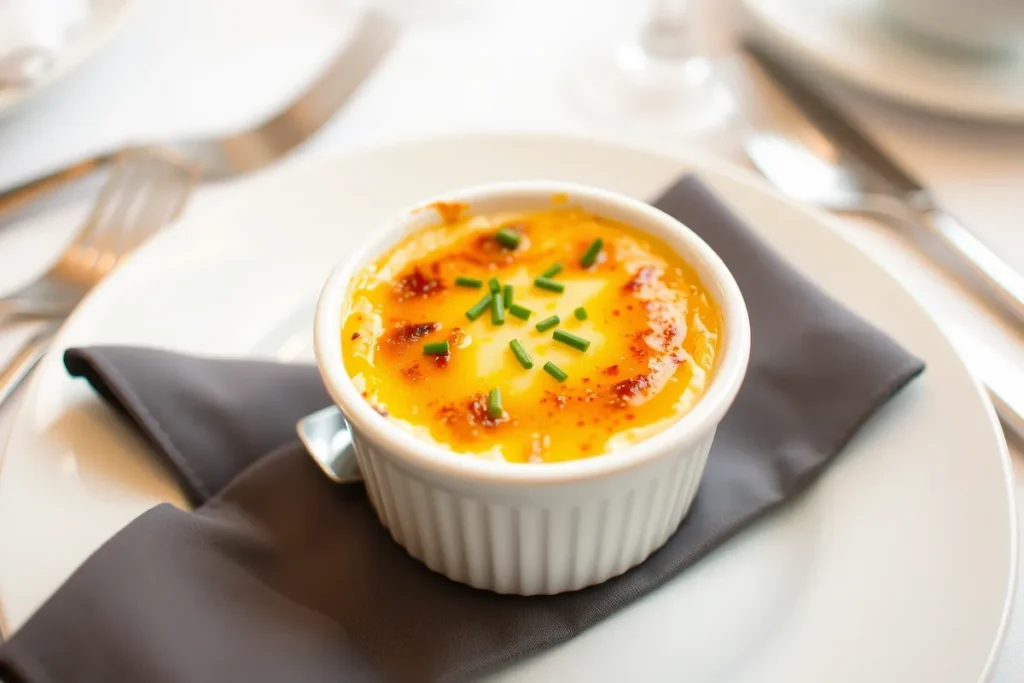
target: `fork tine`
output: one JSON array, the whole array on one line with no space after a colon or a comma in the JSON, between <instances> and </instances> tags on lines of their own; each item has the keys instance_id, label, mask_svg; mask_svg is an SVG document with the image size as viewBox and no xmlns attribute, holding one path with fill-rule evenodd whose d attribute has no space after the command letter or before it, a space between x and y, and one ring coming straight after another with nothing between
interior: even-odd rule
<instances>
[{"instance_id":1,"label":"fork tine","mask_svg":"<svg viewBox=\"0 0 1024 683\"><path fill-rule=\"evenodd\" d=\"M92 249L93 240L100 226L106 224L109 214L113 209L113 200L119 191L120 183L126 172L124 163L112 163L107 179L82 227L74 237L69 248L78 247L84 249Z\"/></svg>"},{"instance_id":2,"label":"fork tine","mask_svg":"<svg viewBox=\"0 0 1024 683\"><path fill-rule=\"evenodd\" d=\"M142 188L138 166L147 159L148 152L142 148L119 154L114 160L110 174L77 241L77 250L68 254L68 260L85 274L86 282L95 282L117 264L120 234L131 217L130 211Z\"/></svg>"},{"instance_id":3,"label":"fork tine","mask_svg":"<svg viewBox=\"0 0 1024 683\"><path fill-rule=\"evenodd\" d=\"M148 180L138 193L137 212L126 225L127 229L123 232L119 258L126 256L154 233L175 219L183 207L194 180L194 174L188 169L158 157L152 157L147 165L146 173Z\"/></svg>"},{"instance_id":4,"label":"fork tine","mask_svg":"<svg viewBox=\"0 0 1024 683\"><path fill-rule=\"evenodd\" d=\"M88 280L97 281L118 264L146 239L173 219L182 206L195 180L195 169L180 164L156 150L139 149L119 155L116 170L111 177L95 212L96 218L90 228L90 236L82 247L91 251L81 265L89 269Z\"/></svg>"},{"instance_id":5,"label":"fork tine","mask_svg":"<svg viewBox=\"0 0 1024 683\"><path fill-rule=\"evenodd\" d=\"M103 262L109 262L111 266L122 249L123 236L134 219L136 208L144 198L147 181L147 174L144 168L145 161L125 160L123 168L123 172L116 180L114 193L110 201L112 206L105 216L106 220L99 224L93 235L92 245L98 252L98 259Z\"/></svg>"},{"instance_id":6,"label":"fork tine","mask_svg":"<svg viewBox=\"0 0 1024 683\"><path fill-rule=\"evenodd\" d=\"M132 229L125 233L119 258L124 258L170 220L176 208L175 204L180 200L180 195L174 191L174 187L163 186L162 182L158 181L158 186L149 189L145 197L145 201L132 223Z\"/></svg>"},{"instance_id":7,"label":"fork tine","mask_svg":"<svg viewBox=\"0 0 1024 683\"><path fill-rule=\"evenodd\" d=\"M87 292L147 238L173 220L180 212L197 178L197 169L172 154L153 148L138 148L118 155L89 215L50 268L35 280L0 299L0 313L54 317L68 314Z\"/></svg>"}]
</instances>

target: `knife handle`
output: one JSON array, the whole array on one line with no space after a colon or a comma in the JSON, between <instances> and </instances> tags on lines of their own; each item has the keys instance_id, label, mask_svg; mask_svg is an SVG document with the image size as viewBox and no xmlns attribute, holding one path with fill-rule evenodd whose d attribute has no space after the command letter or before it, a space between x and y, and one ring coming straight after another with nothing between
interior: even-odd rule
<instances>
[{"instance_id":1,"label":"knife handle","mask_svg":"<svg viewBox=\"0 0 1024 683\"><path fill-rule=\"evenodd\" d=\"M912 199L911 203L919 212L920 223L935 238L969 271L980 286L1011 315L1016 329L1024 332L1024 278L980 240L956 218L930 203Z\"/></svg>"}]
</instances>

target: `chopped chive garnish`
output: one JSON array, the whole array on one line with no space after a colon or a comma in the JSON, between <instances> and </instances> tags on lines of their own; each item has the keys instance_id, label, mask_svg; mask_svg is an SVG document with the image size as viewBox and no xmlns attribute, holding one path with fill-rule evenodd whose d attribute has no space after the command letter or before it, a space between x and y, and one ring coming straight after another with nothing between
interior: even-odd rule
<instances>
[{"instance_id":1,"label":"chopped chive garnish","mask_svg":"<svg viewBox=\"0 0 1024 683\"><path fill-rule=\"evenodd\" d=\"M555 263L548 268L542 273L542 277L551 278L558 274L563 269L563 265L560 263Z\"/></svg>"},{"instance_id":2,"label":"chopped chive garnish","mask_svg":"<svg viewBox=\"0 0 1024 683\"><path fill-rule=\"evenodd\" d=\"M500 291L501 287L500 283L497 278L492 277L488 282L489 288L492 293L497 293Z\"/></svg>"},{"instance_id":3,"label":"chopped chive garnish","mask_svg":"<svg viewBox=\"0 0 1024 683\"><path fill-rule=\"evenodd\" d=\"M493 294L488 294L471 308L467 310L465 315L470 321L474 321L478 318L491 306L493 298Z\"/></svg>"},{"instance_id":4,"label":"chopped chive garnish","mask_svg":"<svg viewBox=\"0 0 1024 683\"><path fill-rule=\"evenodd\" d=\"M522 238L520 234L508 228L501 228L496 233L495 238L503 247L514 250L519 247Z\"/></svg>"},{"instance_id":5,"label":"chopped chive garnish","mask_svg":"<svg viewBox=\"0 0 1024 683\"><path fill-rule=\"evenodd\" d=\"M563 383L568 376L568 375L560 368L549 361L543 366L543 370L558 381Z\"/></svg>"},{"instance_id":6,"label":"chopped chive garnish","mask_svg":"<svg viewBox=\"0 0 1024 683\"><path fill-rule=\"evenodd\" d=\"M512 304L508 309L508 312L513 316L522 320L528 320L532 313L532 311L516 304Z\"/></svg>"},{"instance_id":7,"label":"chopped chive garnish","mask_svg":"<svg viewBox=\"0 0 1024 683\"><path fill-rule=\"evenodd\" d=\"M491 296L493 300L491 310L491 321L493 325L503 325L505 322L505 312L503 303L503 299L501 294L496 293Z\"/></svg>"},{"instance_id":8,"label":"chopped chive garnish","mask_svg":"<svg viewBox=\"0 0 1024 683\"><path fill-rule=\"evenodd\" d=\"M580 351L586 351L591 342L578 336L562 330L556 330L553 334L553 339L572 347Z\"/></svg>"},{"instance_id":9,"label":"chopped chive garnish","mask_svg":"<svg viewBox=\"0 0 1024 683\"><path fill-rule=\"evenodd\" d=\"M513 286L506 284L503 288L503 302L505 307L509 309L512 305L513 299Z\"/></svg>"},{"instance_id":10,"label":"chopped chive garnish","mask_svg":"<svg viewBox=\"0 0 1024 683\"><path fill-rule=\"evenodd\" d=\"M536 329L540 332L545 332L560 323L560 318L556 315L550 317L543 320L536 324Z\"/></svg>"},{"instance_id":11,"label":"chopped chive garnish","mask_svg":"<svg viewBox=\"0 0 1024 683\"><path fill-rule=\"evenodd\" d=\"M456 286L471 288L480 288L483 284L482 280L463 276L458 276L455 280Z\"/></svg>"},{"instance_id":12,"label":"chopped chive garnish","mask_svg":"<svg viewBox=\"0 0 1024 683\"><path fill-rule=\"evenodd\" d=\"M597 238L588 248L581 259L580 263L584 268L588 268L594 264L603 246L603 241L601 238Z\"/></svg>"},{"instance_id":13,"label":"chopped chive garnish","mask_svg":"<svg viewBox=\"0 0 1024 683\"><path fill-rule=\"evenodd\" d=\"M446 340L443 341L424 344L423 351L425 355L445 355L449 353L449 342Z\"/></svg>"},{"instance_id":14,"label":"chopped chive garnish","mask_svg":"<svg viewBox=\"0 0 1024 683\"><path fill-rule=\"evenodd\" d=\"M496 419L502 417L504 413L501 396L500 389L496 387L491 389L488 396L488 413L490 417Z\"/></svg>"},{"instance_id":15,"label":"chopped chive garnish","mask_svg":"<svg viewBox=\"0 0 1024 683\"><path fill-rule=\"evenodd\" d=\"M563 284L542 276L534 279L534 285L539 288L558 293L562 293L565 289Z\"/></svg>"},{"instance_id":16,"label":"chopped chive garnish","mask_svg":"<svg viewBox=\"0 0 1024 683\"><path fill-rule=\"evenodd\" d=\"M583 307L579 307L574 310L574 316L579 320L586 320L588 316L586 311Z\"/></svg>"},{"instance_id":17,"label":"chopped chive garnish","mask_svg":"<svg viewBox=\"0 0 1024 683\"><path fill-rule=\"evenodd\" d=\"M513 339L510 343L510 347L518 362L526 369L530 369L533 367L533 363L532 359L518 340Z\"/></svg>"}]
</instances>

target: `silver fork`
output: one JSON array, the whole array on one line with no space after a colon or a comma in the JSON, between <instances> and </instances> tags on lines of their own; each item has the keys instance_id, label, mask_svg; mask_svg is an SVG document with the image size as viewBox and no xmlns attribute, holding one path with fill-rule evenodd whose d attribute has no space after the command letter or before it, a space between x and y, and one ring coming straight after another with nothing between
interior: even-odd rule
<instances>
[{"instance_id":1,"label":"silver fork","mask_svg":"<svg viewBox=\"0 0 1024 683\"><path fill-rule=\"evenodd\" d=\"M91 287L112 270L143 241L178 214L195 179L194 170L163 152L141 148L120 154L86 221L50 268L35 280L0 299L0 329L6 317L25 315L36 317L53 317L68 314Z\"/></svg>"},{"instance_id":2,"label":"silver fork","mask_svg":"<svg viewBox=\"0 0 1024 683\"><path fill-rule=\"evenodd\" d=\"M139 149L121 153L113 162L110 175L85 222L51 268L36 280L0 301L0 315L16 316L25 315L44 319L46 323L14 356L10 363L0 371L0 405L11 395L42 357L63 320L96 284L102 280L142 243L173 220L180 212L196 179L195 169L164 153L149 149Z\"/></svg>"},{"instance_id":3,"label":"silver fork","mask_svg":"<svg viewBox=\"0 0 1024 683\"><path fill-rule=\"evenodd\" d=\"M396 44L400 34L400 27L381 10L367 8L357 14L350 39L326 68L297 98L269 119L250 129L219 137L170 141L155 145L174 151L199 167L202 180L223 179L263 168L298 147L325 125L350 98ZM0 192L0 218L61 186L85 176L108 164L117 154L106 153L81 161L63 169Z\"/></svg>"}]
</instances>

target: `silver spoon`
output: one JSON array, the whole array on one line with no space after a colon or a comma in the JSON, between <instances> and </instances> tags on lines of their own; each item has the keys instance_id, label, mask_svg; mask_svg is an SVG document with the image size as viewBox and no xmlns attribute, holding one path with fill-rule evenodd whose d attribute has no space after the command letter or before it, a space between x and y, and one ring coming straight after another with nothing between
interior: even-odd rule
<instances>
[{"instance_id":1,"label":"silver spoon","mask_svg":"<svg viewBox=\"0 0 1024 683\"><path fill-rule=\"evenodd\" d=\"M301 418L297 423L298 436L313 459L331 480L341 484L358 483L363 479L356 460L351 438L347 425L339 409L332 405Z\"/></svg>"}]
</instances>

